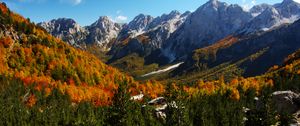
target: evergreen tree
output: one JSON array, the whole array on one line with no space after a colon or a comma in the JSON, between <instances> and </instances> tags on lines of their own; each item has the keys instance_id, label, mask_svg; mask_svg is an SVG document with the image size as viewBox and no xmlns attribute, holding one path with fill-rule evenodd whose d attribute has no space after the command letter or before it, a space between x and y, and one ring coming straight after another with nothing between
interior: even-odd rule
<instances>
[{"instance_id":1,"label":"evergreen tree","mask_svg":"<svg viewBox=\"0 0 300 126\"><path fill-rule=\"evenodd\" d=\"M130 97L127 91L128 90L128 86L127 82L122 82L124 83L120 83L118 88L115 92L113 97L113 101L111 106L109 110L110 112L109 116L108 114L107 124L112 125L117 125L121 126L126 125L126 119L128 115L127 116L128 111L132 111L128 109L129 105L128 107L130 100L129 102Z\"/></svg>"}]
</instances>

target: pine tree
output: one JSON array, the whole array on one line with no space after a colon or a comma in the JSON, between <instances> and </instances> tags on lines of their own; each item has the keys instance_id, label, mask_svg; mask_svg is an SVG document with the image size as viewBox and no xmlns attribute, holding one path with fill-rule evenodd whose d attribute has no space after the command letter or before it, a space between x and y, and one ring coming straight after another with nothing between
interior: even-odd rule
<instances>
[{"instance_id":1,"label":"pine tree","mask_svg":"<svg viewBox=\"0 0 300 126\"><path fill-rule=\"evenodd\" d=\"M128 111L132 111L128 109L129 105L128 107L130 101L129 100L130 97L127 91L128 91L128 86L127 82L122 82L124 83L120 83L118 88L115 92L113 98L113 103L110 108L109 110L111 114L109 114L109 116L107 120L107 124L112 125L117 125L121 126L126 125L126 120L125 120L128 115L127 116Z\"/></svg>"}]
</instances>

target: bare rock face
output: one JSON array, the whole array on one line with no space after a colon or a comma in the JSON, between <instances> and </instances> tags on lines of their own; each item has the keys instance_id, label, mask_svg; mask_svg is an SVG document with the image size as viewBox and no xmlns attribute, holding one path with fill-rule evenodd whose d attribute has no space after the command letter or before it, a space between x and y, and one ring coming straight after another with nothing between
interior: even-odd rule
<instances>
[{"instance_id":1,"label":"bare rock face","mask_svg":"<svg viewBox=\"0 0 300 126\"><path fill-rule=\"evenodd\" d=\"M170 102L166 102L168 101L163 97L159 97L154 99L153 99L147 103L147 104L143 106L143 108L147 106L151 106L155 108L154 109L153 114L154 114L156 118L161 119L166 119L167 115L168 108L169 109L173 108L174 109L178 109L178 107L175 101Z\"/></svg>"},{"instance_id":2,"label":"bare rock face","mask_svg":"<svg viewBox=\"0 0 300 126\"><path fill-rule=\"evenodd\" d=\"M100 46L103 51L107 51L111 48L109 43L114 39L117 38L118 35L121 29L121 26L118 24L112 21L109 17L105 16L104 16L102 17L101 17L94 23L90 26L87 27L89 34L88 34L86 42L89 44L95 44L99 46Z\"/></svg>"},{"instance_id":3,"label":"bare rock face","mask_svg":"<svg viewBox=\"0 0 300 126\"><path fill-rule=\"evenodd\" d=\"M249 11L252 15L254 17L258 16L259 15L268 8L272 7L272 5L266 4L258 4L260 5L256 5L252 7Z\"/></svg>"},{"instance_id":4,"label":"bare rock face","mask_svg":"<svg viewBox=\"0 0 300 126\"><path fill-rule=\"evenodd\" d=\"M279 26L283 24L289 24L294 22L300 18L300 4L292 0L284 0L282 3L276 4L273 6L263 5L259 6L255 6L251 12L253 15L257 15L257 16L243 27L241 29L239 32L244 32L242 33L250 34L258 32L268 31ZM265 11L260 11L263 10Z\"/></svg>"},{"instance_id":5,"label":"bare rock face","mask_svg":"<svg viewBox=\"0 0 300 126\"><path fill-rule=\"evenodd\" d=\"M238 5L228 5L227 3L221 2L217 0L210 0L205 4L200 7L187 18L180 28L178 28L164 44L163 47L165 55L169 57L171 61L185 56L188 53L192 52L194 49L209 45L233 33L242 26L248 22L252 19L252 15L248 12Z\"/></svg>"},{"instance_id":6,"label":"bare rock face","mask_svg":"<svg viewBox=\"0 0 300 126\"><path fill-rule=\"evenodd\" d=\"M125 25L118 36L118 40L122 40L128 38L128 37L133 38L144 33L149 30L149 25L153 20L154 19L153 17L149 15L140 14L134 18L131 22L128 23L130 24Z\"/></svg>"},{"instance_id":7,"label":"bare rock face","mask_svg":"<svg viewBox=\"0 0 300 126\"><path fill-rule=\"evenodd\" d=\"M106 16L102 16L104 17L101 17L95 22L91 25L90 26L82 27L76 22L72 19L64 18L54 19L48 22L44 22L36 24L47 30L47 32L48 32L54 36L59 38L71 45L77 47L84 48L85 45L89 44L93 44L99 46L101 50L106 51L110 49L110 45L109 43L115 39L119 33L121 29L120 25L114 22Z\"/></svg>"},{"instance_id":8,"label":"bare rock face","mask_svg":"<svg viewBox=\"0 0 300 126\"><path fill-rule=\"evenodd\" d=\"M300 110L293 115L294 117L294 119L293 120L295 125L298 126L300 125Z\"/></svg>"},{"instance_id":9,"label":"bare rock face","mask_svg":"<svg viewBox=\"0 0 300 126\"><path fill-rule=\"evenodd\" d=\"M162 46L171 35L174 32L181 26L190 14L188 11L182 14L175 10L168 14L164 14L153 19L151 16L141 14L136 17L126 26L122 30L119 35L110 52L113 56L113 59L118 59L123 57L132 53L136 53L141 56L146 57L150 55L157 50L162 48ZM126 45L122 44L126 41L128 41Z\"/></svg>"},{"instance_id":10,"label":"bare rock face","mask_svg":"<svg viewBox=\"0 0 300 126\"><path fill-rule=\"evenodd\" d=\"M298 103L299 101L299 94L297 94L291 91L277 91L272 94L272 101L274 102L276 109L279 113L287 113L292 114L300 110L300 107Z\"/></svg>"},{"instance_id":11,"label":"bare rock face","mask_svg":"<svg viewBox=\"0 0 300 126\"><path fill-rule=\"evenodd\" d=\"M77 47L80 45L84 44L84 42L88 33L88 31L84 28L82 27L76 22L72 19L66 18L57 18L59 19L54 19L48 22L42 22L37 24L37 25L42 27L47 30L50 34L61 39L71 45Z\"/></svg>"}]
</instances>

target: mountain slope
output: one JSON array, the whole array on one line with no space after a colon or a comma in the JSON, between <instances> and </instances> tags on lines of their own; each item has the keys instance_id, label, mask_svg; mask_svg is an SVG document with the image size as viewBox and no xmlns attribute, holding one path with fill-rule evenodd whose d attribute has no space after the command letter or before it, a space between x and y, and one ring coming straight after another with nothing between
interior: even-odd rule
<instances>
[{"instance_id":1,"label":"mountain slope","mask_svg":"<svg viewBox=\"0 0 300 126\"><path fill-rule=\"evenodd\" d=\"M104 52L109 50L112 46L111 42L115 40L117 37L119 33L122 28L119 24L113 22L110 18L106 16L102 16L104 17L101 17L95 22L89 26L83 27L82 27L72 19L68 19L64 18L54 19L48 22L43 22L36 24L44 28L52 35L61 39L65 41L69 44L73 46L85 49L88 47L86 46L92 46L96 45L97 46L99 50L104 51Z\"/></svg>"},{"instance_id":2,"label":"mountain slope","mask_svg":"<svg viewBox=\"0 0 300 126\"><path fill-rule=\"evenodd\" d=\"M133 53L137 53L142 58L148 57L148 56L152 54L157 50L161 48L162 48L163 43L171 36L171 34L179 28L190 14L190 12L186 12L182 14L181 14L177 11L173 11L168 14L164 14L161 16L154 18L155 19L150 18L148 18L152 20L147 21L143 21L148 23L141 25L145 27L144 28L143 32L140 32L140 34L136 36L130 36L126 38L123 40L119 38L113 47L109 54L113 56L111 60L111 62L115 62L114 61L126 56L130 55ZM140 21L143 16L139 15L131 22L129 24L138 24L140 23L135 21ZM152 64L147 62L154 62L150 59L146 58L146 64ZM122 32L121 32L119 37L122 36ZM129 33L127 34L131 34L130 30Z\"/></svg>"},{"instance_id":3,"label":"mountain slope","mask_svg":"<svg viewBox=\"0 0 300 126\"><path fill-rule=\"evenodd\" d=\"M287 24L292 23L298 19L300 18L300 4L292 0L284 0L282 3L276 4L271 7L264 7L266 8L263 12L248 23L239 31L237 32L242 33L249 34L262 31L267 31L279 26L283 24Z\"/></svg>"},{"instance_id":4,"label":"mountain slope","mask_svg":"<svg viewBox=\"0 0 300 126\"><path fill-rule=\"evenodd\" d=\"M43 22L36 24L46 29L50 34L59 38L71 45L76 47L80 47L80 46L85 44L86 37L88 33L88 31L84 28L82 27L72 19L62 18L58 18L60 19L55 19L48 22Z\"/></svg>"},{"instance_id":5,"label":"mountain slope","mask_svg":"<svg viewBox=\"0 0 300 126\"><path fill-rule=\"evenodd\" d=\"M221 2L217 0L210 0L195 11L191 15L179 29L175 32L171 36L168 40L164 45L164 49L165 55L169 57L171 61L175 59L179 59L182 57L184 57L193 50L197 48L203 47L211 44L218 40L219 40L233 33L242 26L248 22L252 18L251 14L243 10L243 8L238 5L228 5L227 3Z\"/></svg>"},{"instance_id":6,"label":"mountain slope","mask_svg":"<svg viewBox=\"0 0 300 126\"><path fill-rule=\"evenodd\" d=\"M272 6L273 5L265 4L258 4L260 5L256 5L252 7L249 11L252 15L254 17L258 16L259 15L268 8L271 8Z\"/></svg>"},{"instance_id":7,"label":"mountain slope","mask_svg":"<svg viewBox=\"0 0 300 126\"><path fill-rule=\"evenodd\" d=\"M110 43L113 42L115 38L116 39L119 33L122 28L119 24L113 22L109 17L105 16L104 17L100 17L97 21L90 26L87 27L89 34L88 34L86 42L89 44L95 44L99 46L100 46L103 51L109 51L111 47L112 44Z\"/></svg>"},{"instance_id":8,"label":"mountain slope","mask_svg":"<svg viewBox=\"0 0 300 126\"><path fill-rule=\"evenodd\" d=\"M129 24L124 26L124 27L121 31L118 37L118 41L122 41L127 38L129 37L132 38L144 33L144 32L148 30L149 26L149 24L153 21L153 17L149 15L140 14L134 18L130 23L129 21Z\"/></svg>"},{"instance_id":9,"label":"mountain slope","mask_svg":"<svg viewBox=\"0 0 300 126\"><path fill-rule=\"evenodd\" d=\"M144 87L141 90L154 97L163 90L147 91L149 86L157 86L163 88L160 84L148 85L139 84L130 77L121 73L117 70L103 63L96 57L84 51L72 47L59 39L48 34L44 29L37 26L21 16L10 11L2 2L0 5L0 65L0 75L12 78L21 79L26 86L31 87L38 91L44 91L49 95L53 89L59 89L64 94L68 94L74 103L78 103L84 101L90 102L97 106L106 105L111 104L114 92L120 84L128 84L132 94L136 93L139 88Z\"/></svg>"},{"instance_id":10,"label":"mountain slope","mask_svg":"<svg viewBox=\"0 0 300 126\"><path fill-rule=\"evenodd\" d=\"M188 60L178 69L176 73L181 73L191 71L201 71L216 67L222 64L226 63L233 64L245 71L243 75L248 76L253 76L261 74L265 72L274 65L282 65L285 57L294 52L300 48L300 43L298 37L300 34L300 19L298 21L294 23L289 25L285 25L277 29L264 33L251 36L231 36L216 43L208 47L195 50L193 54L189 56Z\"/></svg>"}]
</instances>

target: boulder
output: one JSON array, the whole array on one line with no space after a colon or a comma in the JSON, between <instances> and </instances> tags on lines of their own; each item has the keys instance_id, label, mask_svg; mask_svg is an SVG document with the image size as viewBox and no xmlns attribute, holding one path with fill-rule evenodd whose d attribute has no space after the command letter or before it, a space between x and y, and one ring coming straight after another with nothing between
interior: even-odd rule
<instances>
[{"instance_id":1,"label":"boulder","mask_svg":"<svg viewBox=\"0 0 300 126\"><path fill-rule=\"evenodd\" d=\"M168 101L163 97L160 97L156 98L150 101L145 105L143 105L143 108L147 106L151 106L154 107L153 113L156 117L156 118L164 120L165 118L166 120L167 115L167 111L172 108L173 108L177 109L178 107L175 101L170 102L166 102Z\"/></svg>"},{"instance_id":2,"label":"boulder","mask_svg":"<svg viewBox=\"0 0 300 126\"><path fill-rule=\"evenodd\" d=\"M291 125L300 126L300 110L294 114L293 115L292 123L294 123Z\"/></svg>"},{"instance_id":3,"label":"boulder","mask_svg":"<svg viewBox=\"0 0 300 126\"><path fill-rule=\"evenodd\" d=\"M272 100L274 103L276 110L281 114L291 114L295 113L299 110L300 110L299 102L299 98L300 98L299 94L297 94L291 91L277 91L273 93L272 94Z\"/></svg>"}]
</instances>

